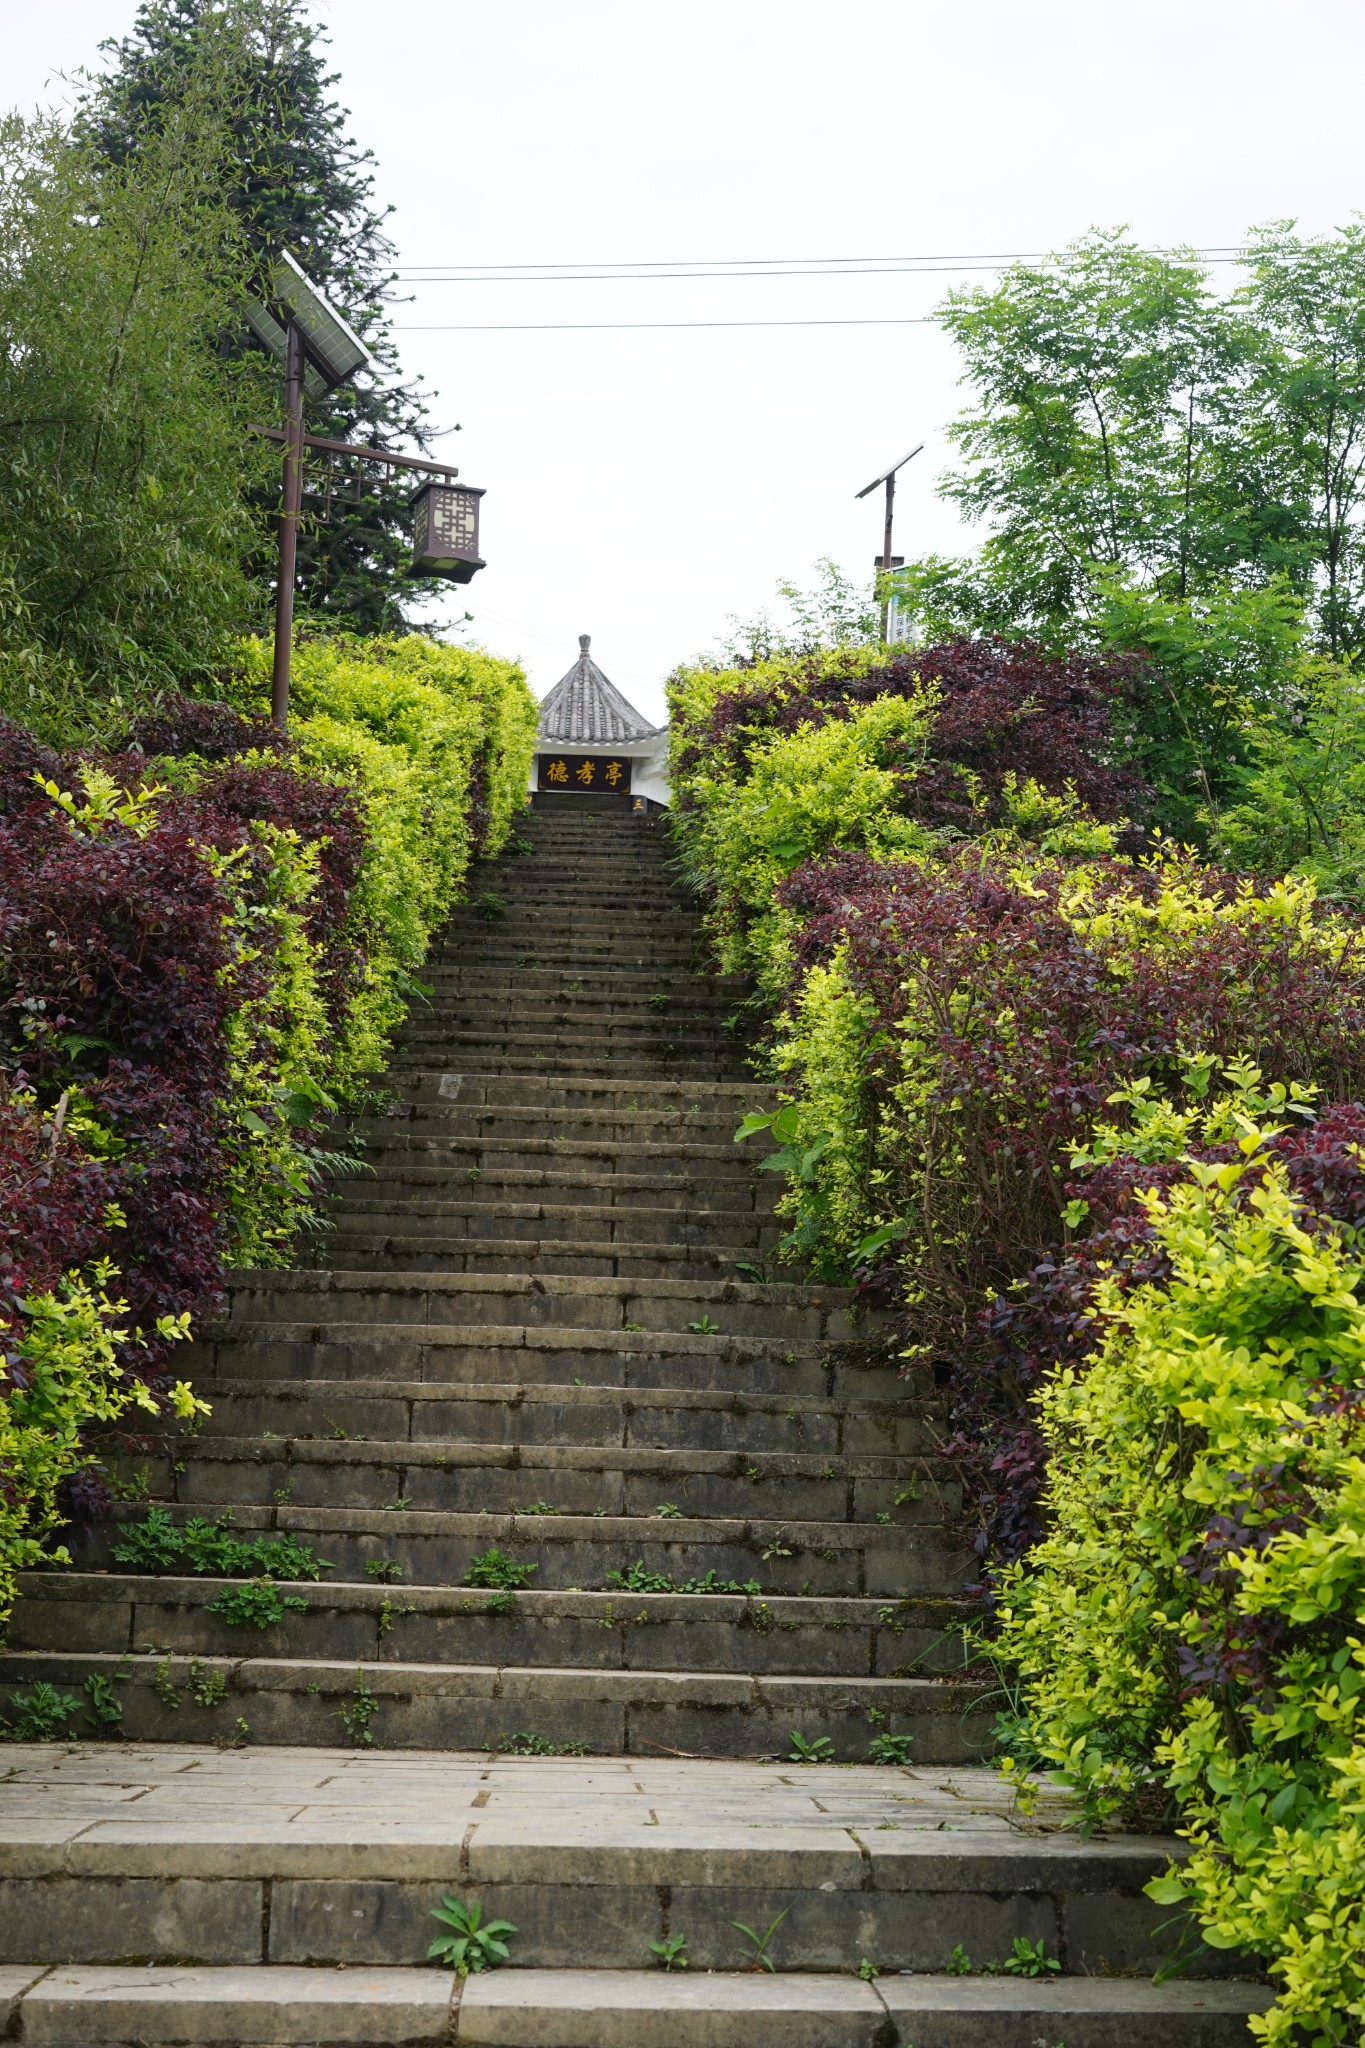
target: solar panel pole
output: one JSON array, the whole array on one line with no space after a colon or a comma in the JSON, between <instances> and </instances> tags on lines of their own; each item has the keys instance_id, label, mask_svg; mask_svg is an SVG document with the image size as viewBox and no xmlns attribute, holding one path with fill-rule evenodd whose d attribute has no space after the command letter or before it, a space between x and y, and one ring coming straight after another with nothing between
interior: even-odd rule
<instances>
[{"instance_id":1,"label":"solar panel pole","mask_svg":"<svg viewBox=\"0 0 1365 2048\"><path fill-rule=\"evenodd\" d=\"M922 442L855 495L860 501L882 484L885 488L884 544L880 565L882 580L882 597L880 611L880 639L883 644L887 643L890 603L889 577L893 564L892 545L895 478L898 470L923 450Z\"/></svg>"},{"instance_id":2,"label":"solar panel pole","mask_svg":"<svg viewBox=\"0 0 1365 2048\"><path fill-rule=\"evenodd\" d=\"M272 720L281 733L287 730L298 531L302 498L304 437L303 430L304 359L303 333L296 319L288 321L285 372L285 430L281 510L278 532L278 561L272 683Z\"/></svg>"},{"instance_id":3,"label":"solar panel pole","mask_svg":"<svg viewBox=\"0 0 1365 2048\"><path fill-rule=\"evenodd\" d=\"M887 643L890 601L889 577L892 563L893 509L896 471L892 470L885 477L885 504L884 541L882 563L882 595L880 611L880 638L883 644Z\"/></svg>"}]
</instances>

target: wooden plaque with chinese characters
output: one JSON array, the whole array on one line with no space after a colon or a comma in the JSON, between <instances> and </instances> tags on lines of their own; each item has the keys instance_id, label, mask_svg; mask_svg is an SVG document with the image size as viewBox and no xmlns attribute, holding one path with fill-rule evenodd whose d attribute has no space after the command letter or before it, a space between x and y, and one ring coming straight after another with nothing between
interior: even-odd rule
<instances>
[{"instance_id":1,"label":"wooden plaque with chinese characters","mask_svg":"<svg viewBox=\"0 0 1365 2048\"><path fill-rule=\"evenodd\" d=\"M543 753L538 754L538 790L589 793L630 794L632 760L626 755L614 756L609 754Z\"/></svg>"}]
</instances>

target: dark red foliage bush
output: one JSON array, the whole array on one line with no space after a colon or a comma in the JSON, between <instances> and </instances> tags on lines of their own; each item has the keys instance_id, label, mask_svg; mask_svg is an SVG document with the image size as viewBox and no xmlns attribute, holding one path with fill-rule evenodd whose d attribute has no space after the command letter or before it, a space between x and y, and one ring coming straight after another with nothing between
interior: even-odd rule
<instances>
[{"instance_id":1,"label":"dark red foliage bush","mask_svg":"<svg viewBox=\"0 0 1365 2048\"><path fill-rule=\"evenodd\" d=\"M221 702L199 701L170 693L156 709L140 716L121 745L148 755L176 758L195 756L211 762L228 761L252 750L286 754L289 743L269 718L244 716Z\"/></svg>"},{"instance_id":2,"label":"dark red foliage bush","mask_svg":"<svg viewBox=\"0 0 1365 2048\"><path fill-rule=\"evenodd\" d=\"M1044 1371L1089 1350L1093 1285L1100 1262L1116 1264L1133 1284L1153 1275L1155 1255L1134 1189L1180 1178L1183 1168L1114 1164L1080 1181L1065 1166L1069 1146L1084 1142L1114 1089L1145 1075L1178 1100L1186 1088L1182 1055L1201 1050L1225 1061L1244 1053L1275 1079L1311 1082L1338 1105L1278 1141L1295 1189L1314 1214L1365 1228L1365 1182L1354 1147L1365 1140L1365 1110L1339 1104L1365 1090L1365 974L1338 949L1310 947L1282 922L1217 922L1183 933L1179 945L1140 947L1115 974L1104 943L1092 943L1058 908L1066 870L1035 866L1028 891L976 847L928 866L850 855L805 864L781 885L780 900L801 914L797 974L842 946L852 987L873 1006L865 1037L862 1128L903 1131L902 1151L884 1137L868 1163L887 1173L876 1206L915 1218L912 1266L929 1295L892 1323L889 1353L926 1346L925 1365L946 1388L951 1420L945 1450L964 1470L983 1556L1012 1557L1036 1536L1045 1457L1028 1405ZM889 1107L902 1074L900 1026L929 1016L936 1085L913 1133ZM1153 898L1172 872L1113 860L1089 864L1101 906L1110 894ZM867 1300L895 1308L906 1278L894 1245L861 1281ZM1214 903L1232 900L1237 880L1188 860L1179 878ZM1088 1238L1061 1251L1064 1206L1082 1195L1091 1205ZM1023 1299L1009 1289L1028 1272Z\"/></svg>"},{"instance_id":3,"label":"dark red foliage bush","mask_svg":"<svg viewBox=\"0 0 1365 2048\"><path fill-rule=\"evenodd\" d=\"M782 683L722 694L682 757L683 771L704 757L712 771L743 781L754 744L809 723L820 726L884 695L907 696L932 683L942 697L929 742L930 761L905 783L902 809L930 826L967 833L998 822L1007 774L1060 795L1070 786L1090 814L1104 821L1143 818L1150 798L1141 780L1117 765L1110 707L1135 688L1142 665L1132 660L1097 660L1079 653L1056 654L987 638L898 653L865 674L855 674L834 655L811 655Z\"/></svg>"},{"instance_id":4,"label":"dark red foliage bush","mask_svg":"<svg viewBox=\"0 0 1365 2048\"><path fill-rule=\"evenodd\" d=\"M130 1327L144 1334L127 1359L154 1385L166 1354L153 1334L157 1317L188 1311L196 1321L219 1308L230 1226L226 1195L238 1148L248 1142L229 1105L228 1022L231 1009L262 994L270 969L268 923L261 925L261 952L230 955L230 900L206 849L238 854L231 885L250 901L266 902L271 862L251 826L260 820L292 830L320 847L320 886L311 914L337 1016L365 962L348 917L363 850L361 818L348 792L284 765L247 767L230 756L193 790L161 796L150 831L111 818L94 829L76 828L34 780L35 771L81 798L80 760L53 757L15 726L0 722L0 1322L14 1328L25 1296L53 1287L63 1273L108 1257L117 1269ZM227 750L231 721L210 705L203 725L184 719L203 758ZM128 752L103 764L125 788L154 779L144 756Z\"/></svg>"}]
</instances>

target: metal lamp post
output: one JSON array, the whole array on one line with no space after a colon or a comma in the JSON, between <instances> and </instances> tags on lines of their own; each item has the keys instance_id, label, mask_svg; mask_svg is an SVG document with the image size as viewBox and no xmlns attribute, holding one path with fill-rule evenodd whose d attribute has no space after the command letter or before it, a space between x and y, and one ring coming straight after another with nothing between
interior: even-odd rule
<instances>
[{"instance_id":1,"label":"metal lamp post","mask_svg":"<svg viewBox=\"0 0 1365 2048\"><path fill-rule=\"evenodd\" d=\"M254 335L283 365L285 376L285 427L254 430L284 445L272 681L272 719L281 732L287 728L298 533L304 495L324 498L324 519L341 496L333 487L339 465L350 469L352 488L344 502L360 503L362 470L369 465L420 473L428 479L413 497L416 537L413 569L466 582L484 565L478 554L480 488L456 484L457 470L449 465L306 434L303 416L304 394L318 399L371 363L363 342L287 252L279 253L269 277L269 305L249 300L245 316ZM305 449L322 457L326 483L317 490L304 479Z\"/></svg>"},{"instance_id":2,"label":"metal lamp post","mask_svg":"<svg viewBox=\"0 0 1365 2048\"><path fill-rule=\"evenodd\" d=\"M893 565L892 548L893 511L896 473L925 447L921 442L889 469L873 479L871 483L855 494L856 500L864 498L882 484L885 488L885 510L883 551L879 565L884 578L888 576ZM880 618L880 637L883 643L887 642L890 600L889 590L884 582Z\"/></svg>"}]
</instances>

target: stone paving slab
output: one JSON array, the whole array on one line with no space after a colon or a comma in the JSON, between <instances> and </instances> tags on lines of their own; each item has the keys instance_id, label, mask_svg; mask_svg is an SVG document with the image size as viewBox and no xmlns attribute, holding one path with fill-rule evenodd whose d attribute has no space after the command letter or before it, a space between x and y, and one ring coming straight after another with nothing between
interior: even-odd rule
<instances>
[{"instance_id":1,"label":"stone paving slab","mask_svg":"<svg viewBox=\"0 0 1365 2048\"><path fill-rule=\"evenodd\" d=\"M525 1971L470 1979L456 2014L454 2041L470 2048L733 2048L740 2041L750 2048L878 2048L886 2013L871 1987L855 1980L817 1976L664 1975L621 1971L553 1972Z\"/></svg>"},{"instance_id":2,"label":"stone paving slab","mask_svg":"<svg viewBox=\"0 0 1365 2048\"><path fill-rule=\"evenodd\" d=\"M318 1970L276 1965L271 1967L181 1968L57 1967L46 1974L21 2002L24 2048L70 2048L81 2042L229 2043L240 2044L335 2043L378 2044L439 2043L447 2039L453 1986L449 1974L430 1969Z\"/></svg>"}]
</instances>

